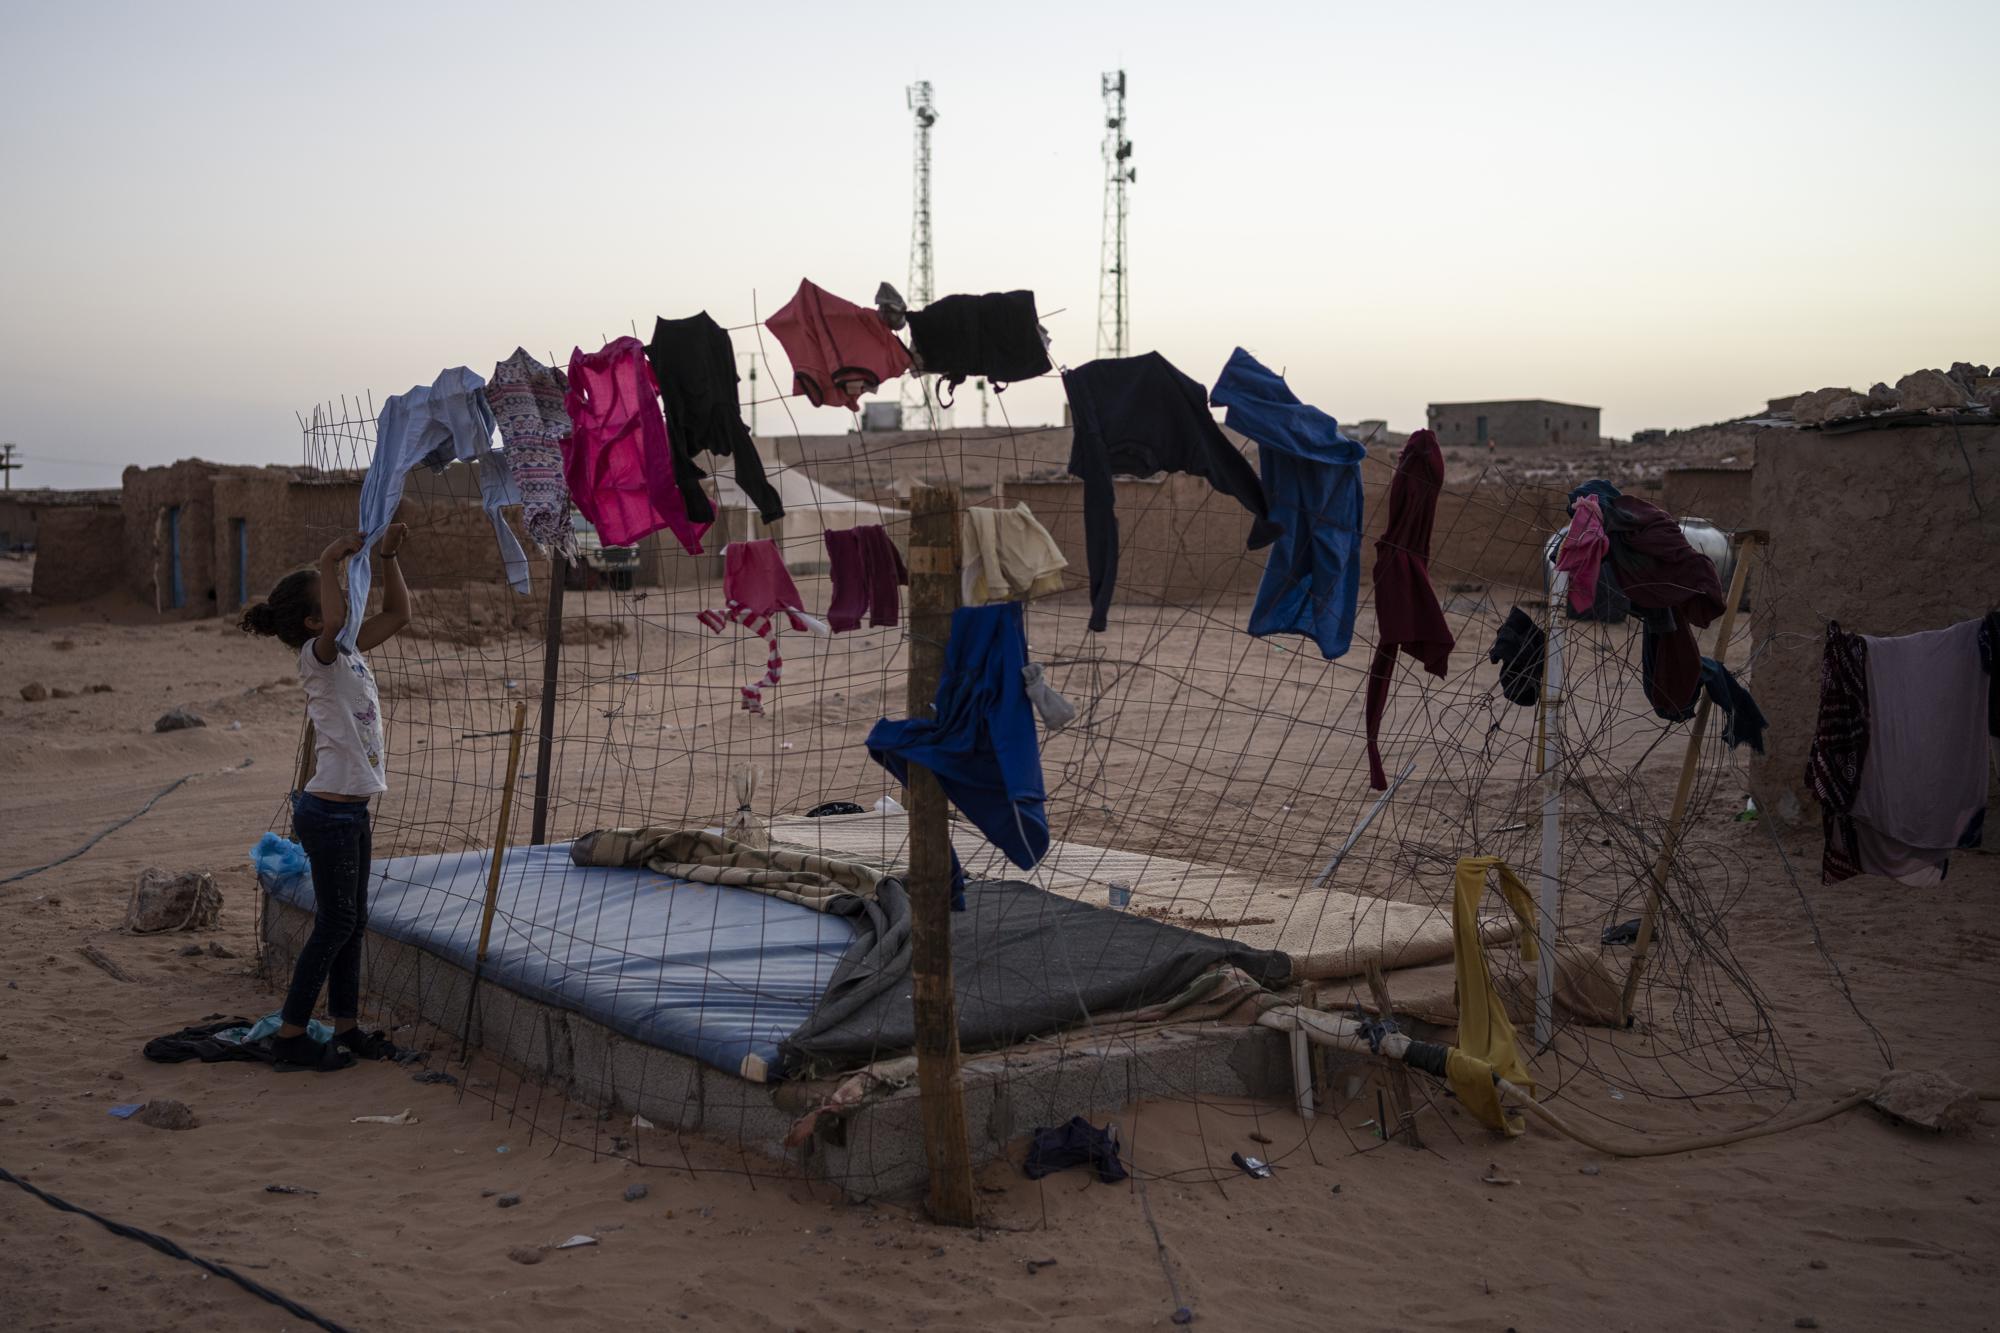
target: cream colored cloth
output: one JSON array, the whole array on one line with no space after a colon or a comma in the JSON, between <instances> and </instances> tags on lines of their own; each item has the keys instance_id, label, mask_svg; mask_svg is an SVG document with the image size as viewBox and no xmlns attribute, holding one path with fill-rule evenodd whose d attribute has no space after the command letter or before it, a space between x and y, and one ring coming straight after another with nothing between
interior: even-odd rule
<instances>
[{"instance_id":1,"label":"cream colored cloth","mask_svg":"<svg viewBox=\"0 0 2000 1333\"><path fill-rule=\"evenodd\" d=\"M654 872L684 880L750 889L823 911L837 898L848 896L873 898L883 873L867 866L792 850L751 848L709 832L652 826L636 829L611 829L584 834L573 841L570 853L573 863L585 866L644 866Z\"/></svg>"},{"instance_id":2,"label":"cream colored cloth","mask_svg":"<svg viewBox=\"0 0 2000 1333\"><path fill-rule=\"evenodd\" d=\"M964 511L961 526L963 604L972 606L1044 596L1061 591L1068 562L1050 534L1023 503L1009 509L974 507Z\"/></svg>"}]
</instances>

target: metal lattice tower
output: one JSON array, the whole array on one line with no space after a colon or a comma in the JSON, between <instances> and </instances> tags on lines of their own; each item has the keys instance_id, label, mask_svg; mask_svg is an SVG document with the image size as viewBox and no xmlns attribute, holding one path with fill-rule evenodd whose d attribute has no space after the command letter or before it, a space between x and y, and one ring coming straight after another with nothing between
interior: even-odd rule
<instances>
[{"instance_id":1,"label":"metal lattice tower","mask_svg":"<svg viewBox=\"0 0 2000 1333\"><path fill-rule=\"evenodd\" d=\"M1123 70L1102 75L1101 86L1105 104L1105 136L1102 150L1106 168L1100 258L1100 288L1097 356L1123 357L1130 353L1127 241L1127 186L1136 181L1136 170L1130 160L1134 146L1126 133L1126 76Z\"/></svg>"},{"instance_id":2,"label":"metal lattice tower","mask_svg":"<svg viewBox=\"0 0 2000 1333\"><path fill-rule=\"evenodd\" d=\"M934 106L931 82L919 81L906 88L906 101L914 120L913 204L909 278L905 297L908 308L916 311L929 305L935 298L931 217L931 130L939 116ZM942 412L929 393L923 376L905 375L900 393L906 429L938 428Z\"/></svg>"}]
</instances>

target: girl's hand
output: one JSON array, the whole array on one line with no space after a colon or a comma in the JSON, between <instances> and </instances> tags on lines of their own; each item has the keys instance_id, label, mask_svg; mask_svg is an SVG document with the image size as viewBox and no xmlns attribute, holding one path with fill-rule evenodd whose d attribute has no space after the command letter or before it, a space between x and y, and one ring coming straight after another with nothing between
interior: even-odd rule
<instances>
[{"instance_id":1,"label":"girl's hand","mask_svg":"<svg viewBox=\"0 0 2000 1333\"><path fill-rule=\"evenodd\" d=\"M378 542L377 551L383 558L392 558L398 555L407 535L407 524L396 522L389 525Z\"/></svg>"},{"instance_id":2,"label":"girl's hand","mask_svg":"<svg viewBox=\"0 0 2000 1333\"><path fill-rule=\"evenodd\" d=\"M320 556L320 564L335 563L343 561L362 550L366 543L365 534L357 530L338 538L327 546Z\"/></svg>"}]
</instances>

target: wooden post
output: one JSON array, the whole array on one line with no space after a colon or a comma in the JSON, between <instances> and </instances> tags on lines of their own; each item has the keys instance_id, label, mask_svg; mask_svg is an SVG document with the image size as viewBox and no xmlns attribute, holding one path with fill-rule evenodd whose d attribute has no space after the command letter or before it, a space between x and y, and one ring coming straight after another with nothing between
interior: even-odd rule
<instances>
[{"instance_id":1,"label":"wooden post","mask_svg":"<svg viewBox=\"0 0 2000 1333\"><path fill-rule=\"evenodd\" d=\"M510 819L513 793L518 773L522 734L525 722L526 701L516 701L514 711L506 773L494 838L494 850L490 859L477 959L481 964L486 958L491 927L497 904L497 895Z\"/></svg>"},{"instance_id":2,"label":"wooden post","mask_svg":"<svg viewBox=\"0 0 2000 1333\"><path fill-rule=\"evenodd\" d=\"M945 797L934 775L912 763L907 784L909 844L913 1008L922 1124L929 1176L928 1209L936 1221L965 1227L977 1223L962 1082L950 940L951 848ZM909 654L907 712L910 717L930 717L943 669L946 643L960 588L959 514L962 502L956 486L916 488L911 500Z\"/></svg>"},{"instance_id":3,"label":"wooden post","mask_svg":"<svg viewBox=\"0 0 2000 1333\"><path fill-rule=\"evenodd\" d=\"M477 991L481 979L497 904L497 893L508 834L513 794L518 774L522 734L525 725L526 701L516 701L514 711L507 767L489 867L477 953L468 995L459 1059L463 1062L467 1054Z\"/></svg>"},{"instance_id":4,"label":"wooden post","mask_svg":"<svg viewBox=\"0 0 2000 1333\"><path fill-rule=\"evenodd\" d=\"M551 778L557 683L560 669L564 596L568 562L564 555L557 553L551 556L537 750L537 768L530 845L543 845L546 841L549 790Z\"/></svg>"},{"instance_id":5,"label":"wooden post","mask_svg":"<svg viewBox=\"0 0 2000 1333\"><path fill-rule=\"evenodd\" d=\"M316 772L316 730L309 718L306 723L299 753L293 792L304 792L307 783Z\"/></svg>"},{"instance_id":6,"label":"wooden post","mask_svg":"<svg viewBox=\"0 0 2000 1333\"><path fill-rule=\"evenodd\" d=\"M1701 692L1687 742L1684 759L1666 833L1650 877L1648 895L1617 1013L1618 1027L1630 1025L1632 1005L1647 962L1657 926L1661 897L1670 865L1678 849L1711 705L1706 689ZM1750 549L1766 539L1762 531L1745 531L1734 534L1738 552L1715 647L1715 658L1719 663L1725 660L1748 569Z\"/></svg>"},{"instance_id":7,"label":"wooden post","mask_svg":"<svg viewBox=\"0 0 2000 1333\"><path fill-rule=\"evenodd\" d=\"M1405 1134L1407 1145L1413 1148L1422 1148L1415 1123L1414 1103L1411 1093L1407 1067L1402 1060L1385 1060L1388 1076L1390 1100L1396 1115L1398 1132ZM1394 1011L1384 975L1378 961L1371 958L1366 961L1365 978L1377 1010L1377 1018L1386 1024L1394 1019ZM1396 1135L1384 1126L1385 1135L1392 1138Z\"/></svg>"}]
</instances>

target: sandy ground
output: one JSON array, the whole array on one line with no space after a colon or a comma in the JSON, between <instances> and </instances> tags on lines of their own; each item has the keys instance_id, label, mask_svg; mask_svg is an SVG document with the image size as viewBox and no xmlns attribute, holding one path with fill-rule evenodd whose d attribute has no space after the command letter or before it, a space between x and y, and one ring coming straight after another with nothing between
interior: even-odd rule
<instances>
[{"instance_id":1,"label":"sandy ground","mask_svg":"<svg viewBox=\"0 0 2000 1333\"><path fill-rule=\"evenodd\" d=\"M1305 1124L1273 1104L1150 1102L1117 1114L1138 1182L1108 1188L1075 1171L1032 1183L1004 1163L982 1173L989 1225L973 1233L932 1227L908 1201L842 1202L829 1188L750 1171L729 1145L643 1135L644 1165L552 1139L490 1105L487 1090L418 1085L398 1066L364 1066L332 1076L275 1076L257 1065L149 1065L142 1042L213 1013L263 1014L279 997L252 973L254 888L243 853L281 810L301 706L285 653L209 621L164 626L100 608L0 615L1 878L65 853L184 775L190 780L80 857L0 891L0 1166L81 1206L170 1237L352 1328L583 1328L619 1324L720 1329L1145 1328L1172 1326L1168 1271L1198 1325L1229 1329L1580 1329L1723 1328L1976 1329L2000 1326L1990 1298L2000 1274L2000 1169L1994 1117L1949 1140L1893 1126L1871 1110L1735 1147L1663 1159L1612 1160L1539 1130L1498 1141L1443 1102L1422 1116L1423 1152L1371 1138L1372 1091ZM1990 855L1961 857L1944 889L1918 892L1867 880L1820 889L1814 836L1784 837L1826 946L1902 1067L1943 1069L1969 1085L2000 1088L2000 1041L1984 1023L1994 1009L2000 869ZM27 1329L233 1329L301 1326L244 1291L0 1184L0 1237L7 1238L0 1327ZM1729 823L1721 809L1697 832L1704 851L1736 868L1742 893L1725 918L1736 957L1758 980L1806 1106L1875 1080L1882 1057L1831 981L1779 849L1762 825ZM1613 1095L1565 1049L1537 1064L1566 1112L1608 1134L1676 1136L1734 1127L1789 1109L1781 1095L1677 1101ZM195 938L233 956L183 956L188 937L134 938L116 932L135 876L145 866L212 869L227 898L220 929ZM108 1106L155 1097L186 1100L202 1123L180 1134L109 1117ZM1644 1055L1648 1037L1597 1033L1596 1068ZM523 1267L507 1255L578 1233L600 1240ZM210 725L156 736L151 721L173 704L192 705ZM1229 1164L1238 1150L1277 1162L1275 1178L1252 1181ZM134 978L117 982L78 953L92 942ZM31 680L79 693L30 704L16 692ZM408 1110L412 1126L352 1124L352 1116ZM566 1137L584 1145L618 1127L566 1122ZM518 1191L521 1206L499 1210L487 1191Z\"/></svg>"}]
</instances>

